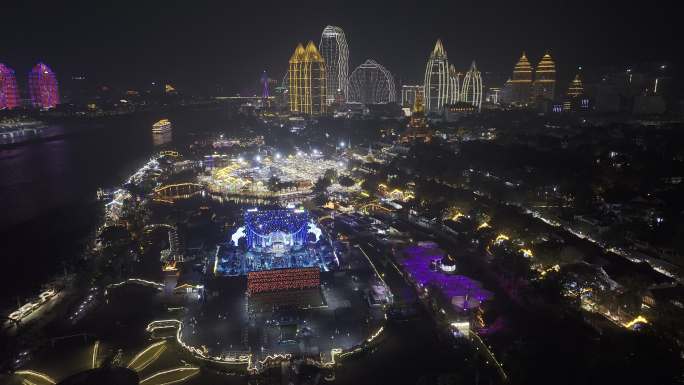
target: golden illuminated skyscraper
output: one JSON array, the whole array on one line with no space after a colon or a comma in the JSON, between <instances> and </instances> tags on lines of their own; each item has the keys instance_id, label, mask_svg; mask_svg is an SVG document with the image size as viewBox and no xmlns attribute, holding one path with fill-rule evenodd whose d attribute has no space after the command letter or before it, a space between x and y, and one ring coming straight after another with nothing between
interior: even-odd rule
<instances>
[{"instance_id":1,"label":"golden illuminated skyscraper","mask_svg":"<svg viewBox=\"0 0 684 385\"><path fill-rule=\"evenodd\" d=\"M532 91L532 67L524 52L514 68L513 75L511 82L512 87L511 92L512 103L520 105L526 105L531 101Z\"/></svg>"},{"instance_id":2,"label":"golden illuminated skyscraper","mask_svg":"<svg viewBox=\"0 0 684 385\"><path fill-rule=\"evenodd\" d=\"M326 100L326 69L325 62L314 43L310 40L305 49L301 43L296 48L289 62L288 80L289 106L291 112L300 113L306 115L320 115L325 112Z\"/></svg>"},{"instance_id":3,"label":"golden illuminated skyscraper","mask_svg":"<svg viewBox=\"0 0 684 385\"><path fill-rule=\"evenodd\" d=\"M570 84L567 92L567 96L571 98L575 98L583 94L584 90L583 89L583 84L580 78L580 74L577 74Z\"/></svg>"},{"instance_id":4,"label":"golden illuminated skyscraper","mask_svg":"<svg viewBox=\"0 0 684 385\"><path fill-rule=\"evenodd\" d=\"M533 85L533 94L534 98L553 100L555 96L555 79L556 75L555 64L550 55L546 53L539 62L535 72L535 79Z\"/></svg>"}]
</instances>

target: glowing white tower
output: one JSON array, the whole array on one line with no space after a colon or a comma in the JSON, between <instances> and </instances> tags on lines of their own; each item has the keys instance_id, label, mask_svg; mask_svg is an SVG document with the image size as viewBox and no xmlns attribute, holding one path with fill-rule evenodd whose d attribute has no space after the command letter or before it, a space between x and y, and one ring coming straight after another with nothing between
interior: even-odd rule
<instances>
[{"instance_id":1,"label":"glowing white tower","mask_svg":"<svg viewBox=\"0 0 684 385\"><path fill-rule=\"evenodd\" d=\"M325 61L327 72L327 81L326 88L328 91L326 99L326 103L329 105L333 103L338 90L340 90L346 99L348 96L348 72L349 52L344 32L340 27L334 26L326 26L322 33L319 46L319 50Z\"/></svg>"},{"instance_id":2,"label":"glowing white tower","mask_svg":"<svg viewBox=\"0 0 684 385\"><path fill-rule=\"evenodd\" d=\"M462 102L469 103L476 107L478 111L481 109L483 93L483 84L480 71L477 69L475 61L473 61L470 68L464 77L462 86L461 99Z\"/></svg>"},{"instance_id":3,"label":"glowing white tower","mask_svg":"<svg viewBox=\"0 0 684 385\"><path fill-rule=\"evenodd\" d=\"M452 63L449 67L449 104L454 104L460 101L460 81L461 73L458 73Z\"/></svg>"},{"instance_id":4,"label":"glowing white tower","mask_svg":"<svg viewBox=\"0 0 684 385\"><path fill-rule=\"evenodd\" d=\"M439 112L445 104L449 104L450 92L449 65L446 52L440 39L438 39L432 52L428 60L426 67L424 81L424 87L425 107L428 112Z\"/></svg>"}]
</instances>

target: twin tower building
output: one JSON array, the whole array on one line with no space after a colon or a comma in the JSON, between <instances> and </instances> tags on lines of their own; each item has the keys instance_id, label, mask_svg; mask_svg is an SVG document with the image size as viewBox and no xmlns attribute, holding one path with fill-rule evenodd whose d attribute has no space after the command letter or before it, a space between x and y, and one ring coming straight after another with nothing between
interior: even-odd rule
<instances>
[{"instance_id":1,"label":"twin tower building","mask_svg":"<svg viewBox=\"0 0 684 385\"><path fill-rule=\"evenodd\" d=\"M373 60L368 59L349 75L349 51L343 30L335 26L328 26L323 30L318 48L311 40L306 46L299 44L290 58L288 72L286 77L289 108L291 112L306 115L320 115L325 113L330 106L346 103L381 104L396 102L396 85L393 76L385 67ZM427 112L441 112L445 106L457 103L467 103L479 109L482 103L483 89L482 78L474 62L465 74L457 73L453 65L449 64L442 42L438 40L428 60L422 90Z\"/></svg>"},{"instance_id":2,"label":"twin tower building","mask_svg":"<svg viewBox=\"0 0 684 385\"><path fill-rule=\"evenodd\" d=\"M521 57L515 66L513 71L512 78L507 81L504 87L504 98L507 103L520 106L526 106L534 103L540 100L554 100L555 94L556 73L555 64L548 52L540 59L535 71L525 53L523 52Z\"/></svg>"},{"instance_id":3,"label":"twin tower building","mask_svg":"<svg viewBox=\"0 0 684 385\"><path fill-rule=\"evenodd\" d=\"M46 109L55 108L60 102L57 78L52 69L42 62L35 65L28 74L28 88L30 100L30 105L35 108ZM21 107L23 103L17 83L14 69L0 62L0 110L10 110Z\"/></svg>"}]
</instances>

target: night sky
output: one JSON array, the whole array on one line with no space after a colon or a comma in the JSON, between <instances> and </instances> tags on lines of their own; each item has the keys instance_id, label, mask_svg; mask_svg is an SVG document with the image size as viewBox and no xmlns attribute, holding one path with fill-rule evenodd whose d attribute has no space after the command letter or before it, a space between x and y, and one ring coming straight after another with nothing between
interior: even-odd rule
<instances>
[{"instance_id":1,"label":"night sky","mask_svg":"<svg viewBox=\"0 0 684 385\"><path fill-rule=\"evenodd\" d=\"M676 61L681 47L681 33L674 30L675 19L680 13L657 2L640 2L638 8L625 1L455 1L358 1L332 0L315 2L295 1L175 1L135 0L73 2L74 1L3 1L0 46L0 61L14 68L21 83L25 74L36 61L43 60L53 68L62 80L81 73L96 82L120 87L138 87L152 80L171 82L181 89L202 92L219 83L228 93L249 92L255 88L261 71L265 69L275 78L281 78L297 42L311 40L318 43L322 29L328 24L341 26L345 31L351 54L350 70L368 58L374 58L405 83L420 82L427 57L438 37L443 39L450 61L463 71L474 58L481 70L509 73L523 49L534 64L547 49L556 60L560 80L570 77L579 64L588 69L608 65L623 66L642 61Z\"/></svg>"}]
</instances>

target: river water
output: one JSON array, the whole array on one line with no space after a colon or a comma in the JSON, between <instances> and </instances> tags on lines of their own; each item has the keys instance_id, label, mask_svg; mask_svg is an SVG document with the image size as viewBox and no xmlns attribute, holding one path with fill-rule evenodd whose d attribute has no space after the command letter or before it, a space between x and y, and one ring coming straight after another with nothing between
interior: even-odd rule
<instances>
[{"instance_id":1,"label":"river water","mask_svg":"<svg viewBox=\"0 0 684 385\"><path fill-rule=\"evenodd\" d=\"M153 153L164 148L185 149L197 132L221 130L229 134L232 126L226 109L193 111L176 111L165 113L148 113L124 116L65 121L49 124L44 132L42 140L8 147L0 147L0 249L5 273L0 285L2 294L0 308L17 301L17 297L35 294L42 284L76 258L83 248L82 242L92 233L98 222L98 206L95 193L99 187L110 187L118 185ZM169 143L159 143L151 133L151 124L162 118L169 118L173 123L173 133Z\"/></svg>"}]
</instances>

